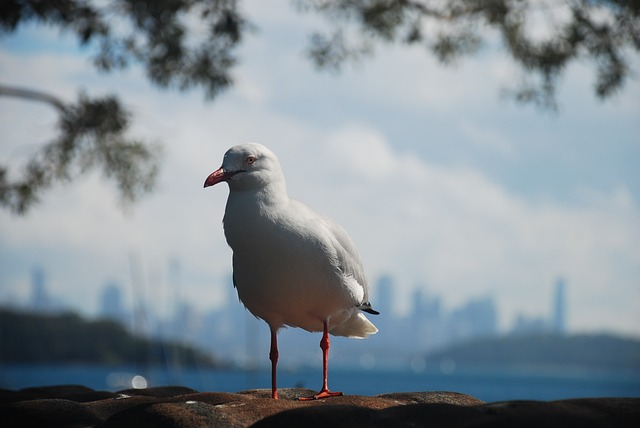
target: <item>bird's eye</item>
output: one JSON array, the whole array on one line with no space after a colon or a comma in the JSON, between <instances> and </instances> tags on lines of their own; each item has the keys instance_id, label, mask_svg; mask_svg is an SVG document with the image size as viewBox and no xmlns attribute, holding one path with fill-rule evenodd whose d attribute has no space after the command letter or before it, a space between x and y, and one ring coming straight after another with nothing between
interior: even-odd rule
<instances>
[{"instance_id":1,"label":"bird's eye","mask_svg":"<svg viewBox=\"0 0 640 428\"><path fill-rule=\"evenodd\" d=\"M253 165L256 161L256 157L254 156L248 156L245 161L245 163L249 165Z\"/></svg>"}]
</instances>

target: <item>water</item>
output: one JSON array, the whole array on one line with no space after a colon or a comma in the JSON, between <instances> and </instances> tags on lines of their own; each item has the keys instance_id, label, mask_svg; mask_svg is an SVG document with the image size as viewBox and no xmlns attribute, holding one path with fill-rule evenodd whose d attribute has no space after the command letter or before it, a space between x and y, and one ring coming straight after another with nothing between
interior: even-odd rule
<instances>
[{"instance_id":1,"label":"water","mask_svg":"<svg viewBox=\"0 0 640 428\"><path fill-rule=\"evenodd\" d=\"M437 371L425 371L417 373L410 370L374 370L331 368L329 382L331 389L349 394L372 395L393 392L428 391L452 391L468 394L488 402L522 399L539 400L550 400L591 397L640 397L640 373L577 371L506 370L497 368L487 368L471 370L457 370L447 374ZM270 387L270 374L268 370L260 371L220 370L189 368L175 369L168 371L164 368L148 368L140 371L133 366L58 365L2 365L0 369L0 388L17 389L33 386L68 384L81 384L97 390L107 390L114 391L139 386L181 385L201 391L218 391L235 392L247 389ZM302 387L319 390L322 372L318 369L278 370L279 387Z\"/></svg>"}]
</instances>

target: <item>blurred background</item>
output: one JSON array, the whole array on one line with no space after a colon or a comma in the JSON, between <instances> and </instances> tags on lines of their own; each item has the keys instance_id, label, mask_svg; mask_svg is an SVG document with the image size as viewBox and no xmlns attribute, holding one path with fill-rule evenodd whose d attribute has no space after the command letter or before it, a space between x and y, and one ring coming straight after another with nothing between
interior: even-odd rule
<instances>
[{"instance_id":1,"label":"blurred background","mask_svg":"<svg viewBox=\"0 0 640 428\"><path fill-rule=\"evenodd\" d=\"M102 389L181 384L199 389L238 390L268 386L268 327L245 311L231 284L231 253L221 232L227 186L202 189L205 177L220 166L224 152L235 144L253 140L269 147L280 157L290 194L341 223L359 247L369 279L379 333L364 342L336 338L330 359L332 389L368 394L407 390L455 390L487 400L619 395L640 396L640 106L638 10L612 2L470 2L434 6L433 2L210 1L206 2L89 2L87 9L70 2L7 2L0 37L0 307L0 388L14 388L55 383L79 383ZM321 368L319 335L288 328L280 333L282 386L319 387Z\"/></svg>"}]
</instances>

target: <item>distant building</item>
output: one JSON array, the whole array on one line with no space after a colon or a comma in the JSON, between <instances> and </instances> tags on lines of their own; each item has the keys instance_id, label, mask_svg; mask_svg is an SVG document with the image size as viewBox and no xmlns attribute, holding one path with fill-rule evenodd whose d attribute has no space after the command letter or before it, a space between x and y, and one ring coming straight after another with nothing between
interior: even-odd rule
<instances>
[{"instance_id":1,"label":"distant building","mask_svg":"<svg viewBox=\"0 0 640 428\"><path fill-rule=\"evenodd\" d=\"M31 271L31 293L27 300L25 308L32 311L36 312L52 314L61 312L67 308L64 303L49 292L47 288L46 274L43 268L37 267Z\"/></svg>"},{"instance_id":2,"label":"distant building","mask_svg":"<svg viewBox=\"0 0 640 428\"><path fill-rule=\"evenodd\" d=\"M28 305L30 309L39 312L47 312L51 310L51 299L46 289L45 280L45 275L43 269L39 267L33 269L32 273L31 294Z\"/></svg>"},{"instance_id":3,"label":"distant building","mask_svg":"<svg viewBox=\"0 0 640 428\"><path fill-rule=\"evenodd\" d=\"M126 325L128 325L127 313L124 307L121 289L118 284L114 282L110 282L105 285L100 297L100 315L105 318L120 322Z\"/></svg>"},{"instance_id":4,"label":"distant building","mask_svg":"<svg viewBox=\"0 0 640 428\"><path fill-rule=\"evenodd\" d=\"M497 312L495 304L491 297L484 297L470 300L463 306L452 311L447 322L447 332L449 343L454 343L469 339L495 336L497 333Z\"/></svg>"},{"instance_id":5,"label":"distant building","mask_svg":"<svg viewBox=\"0 0 640 428\"><path fill-rule=\"evenodd\" d=\"M563 278L558 278L556 282L553 301L553 309L551 323L551 328L554 333L562 335L566 333L566 284Z\"/></svg>"},{"instance_id":6,"label":"distant building","mask_svg":"<svg viewBox=\"0 0 640 428\"><path fill-rule=\"evenodd\" d=\"M547 320L543 318L535 317L529 317L522 314L518 314L516 319L515 324L511 333L516 335L539 334L549 333L549 324Z\"/></svg>"},{"instance_id":7,"label":"distant building","mask_svg":"<svg viewBox=\"0 0 640 428\"><path fill-rule=\"evenodd\" d=\"M393 288L393 279L387 274L381 276L377 281L374 290L374 296L370 296L371 303L374 308L387 317L392 316Z\"/></svg>"},{"instance_id":8,"label":"distant building","mask_svg":"<svg viewBox=\"0 0 640 428\"><path fill-rule=\"evenodd\" d=\"M564 278L558 278L556 281L552 301L550 317L529 317L522 314L518 314L513 327L512 334L556 334L563 335L567 333L566 322L566 284Z\"/></svg>"},{"instance_id":9,"label":"distant building","mask_svg":"<svg viewBox=\"0 0 640 428\"><path fill-rule=\"evenodd\" d=\"M397 294L394 291L395 284L393 278L389 275L382 275L376 280L370 300L373 308L380 312L380 315L369 317L371 321L378 328L382 335L389 335L390 340L387 344L396 348L402 345L402 339L403 335L398 333L404 331L399 318L397 317L393 308L396 301Z\"/></svg>"},{"instance_id":10,"label":"distant building","mask_svg":"<svg viewBox=\"0 0 640 428\"><path fill-rule=\"evenodd\" d=\"M442 325L442 313L440 299L425 292L423 286L417 286L414 292L412 302L413 309L410 316L410 322L413 326L411 330L413 334L412 343L418 351L431 351L440 348L445 342Z\"/></svg>"}]
</instances>

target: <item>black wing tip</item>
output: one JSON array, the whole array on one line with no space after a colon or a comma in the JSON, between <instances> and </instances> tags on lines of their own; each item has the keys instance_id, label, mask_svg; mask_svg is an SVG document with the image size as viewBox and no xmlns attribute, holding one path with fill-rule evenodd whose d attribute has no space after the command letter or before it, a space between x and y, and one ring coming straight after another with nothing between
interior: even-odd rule
<instances>
[{"instance_id":1,"label":"black wing tip","mask_svg":"<svg viewBox=\"0 0 640 428\"><path fill-rule=\"evenodd\" d=\"M366 302L359 306L359 309L370 314L375 315L379 315L380 313L372 308L370 303L368 302Z\"/></svg>"}]
</instances>

